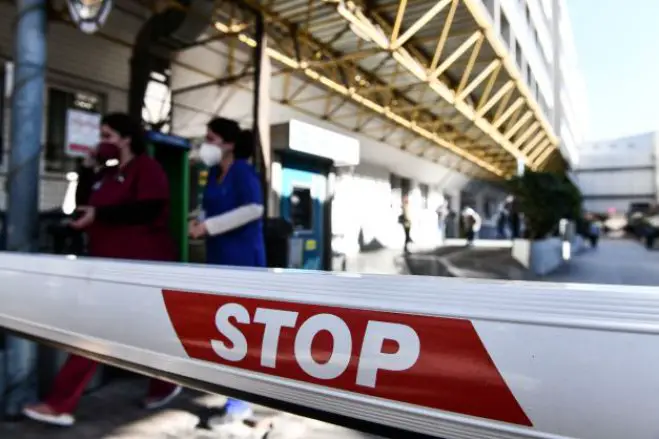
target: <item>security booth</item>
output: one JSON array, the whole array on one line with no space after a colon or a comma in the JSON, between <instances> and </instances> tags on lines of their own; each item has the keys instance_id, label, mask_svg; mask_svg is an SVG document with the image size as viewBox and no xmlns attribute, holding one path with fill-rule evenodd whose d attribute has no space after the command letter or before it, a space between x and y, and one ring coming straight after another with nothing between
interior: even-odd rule
<instances>
[{"instance_id":1,"label":"security booth","mask_svg":"<svg viewBox=\"0 0 659 439\"><path fill-rule=\"evenodd\" d=\"M160 163L168 178L170 194L170 229L178 250L179 261L188 262L189 258L188 235L188 213L190 209L190 173L189 152L191 145L188 139L155 131L147 132L148 153Z\"/></svg>"},{"instance_id":2,"label":"security booth","mask_svg":"<svg viewBox=\"0 0 659 439\"><path fill-rule=\"evenodd\" d=\"M293 230L290 240L288 268L320 270L332 270L332 243L331 208L333 196L333 184L336 166L356 166L359 162L359 140L297 120L292 120L287 123L271 126L271 142L273 154L271 185L270 216L280 216L292 224Z\"/></svg>"}]
</instances>

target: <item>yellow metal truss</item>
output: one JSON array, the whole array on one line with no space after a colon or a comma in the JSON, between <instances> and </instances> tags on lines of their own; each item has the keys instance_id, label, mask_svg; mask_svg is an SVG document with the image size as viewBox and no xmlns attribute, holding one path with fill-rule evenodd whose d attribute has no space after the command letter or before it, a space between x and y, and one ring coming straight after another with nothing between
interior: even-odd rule
<instances>
[{"instance_id":1,"label":"yellow metal truss","mask_svg":"<svg viewBox=\"0 0 659 439\"><path fill-rule=\"evenodd\" d=\"M519 160L532 169L562 166L562 161L552 159L558 153L558 140L526 84L509 50L494 33L493 26L479 2L468 0L371 0L367 1L321 0L237 0L219 3L215 27L222 33L235 35L242 44L254 47L256 43L249 27L244 25L245 15L236 14L236 5L246 6L263 14L269 39L268 55L281 65L276 75L283 76L284 89L281 102L298 109L310 101L325 102L318 117L384 141L401 129L411 134L401 147L422 157L442 161L435 151L440 148L468 163L463 171L479 177L501 179L515 174ZM392 126L388 132L369 133L368 123L375 119L387 121ZM310 97L302 93L311 85L322 86L324 93ZM292 78L304 79L305 83L294 88ZM356 110L346 114L348 107Z\"/></svg>"}]
</instances>

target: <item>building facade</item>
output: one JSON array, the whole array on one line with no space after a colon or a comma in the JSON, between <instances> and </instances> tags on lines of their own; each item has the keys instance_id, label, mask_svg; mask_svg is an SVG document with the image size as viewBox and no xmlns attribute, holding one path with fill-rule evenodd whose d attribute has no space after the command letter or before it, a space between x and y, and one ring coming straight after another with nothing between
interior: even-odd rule
<instances>
[{"instance_id":1,"label":"building facade","mask_svg":"<svg viewBox=\"0 0 659 439\"><path fill-rule=\"evenodd\" d=\"M580 71L569 17L566 0L483 0L484 5L501 40L509 49L521 73L520 80L525 82L547 119L560 139L562 153L571 165L577 164L578 159L577 148L583 141L588 128L588 115L584 81Z\"/></svg>"},{"instance_id":2,"label":"building facade","mask_svg":"<svg viewBox=\"0 0 659 439\"><path fill-rule=\"evenodd\" d=\"M580 147L579 165L575 169L575 174L584 197L584 206L586 210L601 213L614 212L625 213L636 208L655 203L659 200L658 158L659 136L657 131L619 138L585 143Z\"/></svg>"}]
</instances>

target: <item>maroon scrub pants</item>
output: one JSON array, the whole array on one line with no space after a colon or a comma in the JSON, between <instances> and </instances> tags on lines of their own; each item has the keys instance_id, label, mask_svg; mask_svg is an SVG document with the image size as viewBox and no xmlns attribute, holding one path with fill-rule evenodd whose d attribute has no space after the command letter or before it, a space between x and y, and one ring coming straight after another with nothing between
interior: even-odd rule
<instances>
[{"instance_id":1,"label":"maroon scrub pants","mask_svg":"<svg viewBox=\"0 0 659 439\"><path fill-rule=\"evenodd\" d=\"M99 363L87 358L75 355L70 355L55 379L50 393L44 402L58 413L67 414L72 414L75 410L82 395L89 382L93 377ZM156 379L151 379L147 396L157 398L167 396L173 391L176 385Z\"/></svg>"}]
</instances>

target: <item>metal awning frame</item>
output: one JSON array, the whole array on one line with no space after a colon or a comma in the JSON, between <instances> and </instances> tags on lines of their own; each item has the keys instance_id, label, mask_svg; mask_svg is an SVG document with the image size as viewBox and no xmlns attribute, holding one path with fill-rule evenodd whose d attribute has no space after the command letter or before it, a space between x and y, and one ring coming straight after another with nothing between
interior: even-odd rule
<instances>
[{"instance_id":1,"label":"metal awning frame","mask_svg":"<svg viewBox=\"0 0 659 439\"><path fill-rule=\"evenodd\" d=\"M401 143L393 145L420 157L447 166L476 178L499 179L514 175L519 158L535 171L560 166L564 162L553 158L559 153L557 141L506 50L493 33L489 19L481 17L480 6L469 0L443 0L428 2L427 12L407 27L403 19L409 6L406 0L396 0L396 17L388 22L383 12L376 8L368 10L368 17L387 33L388 48L374 47L356 37L356 50L344 52L334 49L331 41L325 42L315 37L314 16L321 9L328 16L325 26L343 19L342 28L335 36L334 41L351 34L351 23L339 14L328 14L346 3L314 0L288 0L282 1L230 0L219 3L217 16L213 18L218 34L206 37L208 41L223 39L227 46L228 68L226 79L237 78L249 67L249 58L237 56L241 45L254 49L257 44L249 20L255 10L263 15L270 43L266 53L276 62L272 74L283 78L283 94L278 101L299 111L386 143L402 131L408 134ZM426 36L416 36L425 24L442 12L447 13L432 59L424 58L428 68L418 70L422 53L416 45L435 41ZM451 26L459 6L473 14L476 30L451 31ZM305 16L305 20L290 21L273 10L274 4L296 3L295 17ZM448 74L462 57L465 63L460 76ZM360 63L367 58L380 60L378 66L368 70ZM447 41L455 36L464 40L449 52ZM305 104L323 102L323 111L309 111ZM487 50L494 51L496 58L484 61L478 56ZM244 81L237 81L236 86L251 89ZM293 79L303 79L304 83L295 85ZM410 91L416 92L417 99L410 99ZM348 2L354 10L359 10L355 3Z\"/></svg>"}]
</instances>

